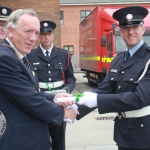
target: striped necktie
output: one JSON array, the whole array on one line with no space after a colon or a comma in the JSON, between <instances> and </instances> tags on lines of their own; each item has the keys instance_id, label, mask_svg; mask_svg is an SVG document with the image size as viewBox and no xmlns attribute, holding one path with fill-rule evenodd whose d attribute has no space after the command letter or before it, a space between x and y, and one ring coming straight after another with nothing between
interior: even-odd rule
<instances>
[{"instance_id":1,"label":"striped necktie","mask_svg":"<svg viewBox=\"0 0 150 150\"><path fill-rule=\"evenodd\" d=\"M30 69L30 63L28 61L27 57L25 55L22 59L23 63L25 64L28 69Z\"/></svg>"}]
</instances>

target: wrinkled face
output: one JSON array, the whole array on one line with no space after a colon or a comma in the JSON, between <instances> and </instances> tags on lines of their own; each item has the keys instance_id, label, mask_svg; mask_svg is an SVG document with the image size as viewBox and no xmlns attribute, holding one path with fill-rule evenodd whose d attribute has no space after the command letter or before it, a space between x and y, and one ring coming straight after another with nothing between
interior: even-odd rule
<instances>
[{"instance_id":1,"label":"wrinkled face","mask_svg":"<svg viewBox=\"0 0 150 150\"><path fill-rule=\"evenodd\" d=\"M46 49L47 51L50 47L51 48L54 38L54 33L52 32L46 32L44 33L40 33L39 35L39 39L42 47Z\"/></svg>"},{"instance_id":2,"label":"wrinkled face","mask_svg":"<svg viewBox=\"0 0 150 150\"><path fill-rule=\"evenodd\" d=\"M122 37L126 43L128 49L130 49L140 42L142 39L142 35L144 34L145 30L146 29L142 26L141 25L139 26L133 25L135 26L130 26L124 27L120 29L120 33Z\"/></svg>"},{"instance_id":3,"label":"wrinkled face","mask_svg":"<svg viewBox=\"0 0 150 150\"><path fill-rule=\"evenodd\" d=\"M6 24L6 21L0 21L0 43L6 36L4 32Z\"/></svg>"},{"instance_id":4,"label":"wrinkled face","mask_svg":"<svg viewBox=\"0 0 150 150\"><path fill-rule=\"evenodd\" d=\"M29 54L35 44L36 40L37 42L39 32L40 30L40 24L38 18L35 17L27 14L24 14L21 16L20 17L17 28L16 29L12 29L11 26L8 30L8 36L12 43L17 49L20 53L25 54Z\"/></svg>"}]
</instances>

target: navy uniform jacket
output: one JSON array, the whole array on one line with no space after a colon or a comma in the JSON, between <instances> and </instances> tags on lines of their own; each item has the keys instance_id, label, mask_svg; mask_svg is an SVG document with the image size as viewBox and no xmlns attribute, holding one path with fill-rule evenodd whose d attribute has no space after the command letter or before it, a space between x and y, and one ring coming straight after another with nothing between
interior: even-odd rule
<instances>
[{"instance_id":1,"label":"navy uniform jacket","mask_svg":"<svg viewBox=\"0 0 150 150\"><path fill-rule=\"evenodd\" d=\"M31 51L31 53L27 55L28 58L30 63L32 64L37 74L39 82L46 82L44 83L52 82L61 81L63 80L62 76L62 72L61 68L63 68L64 75L65 77L66 83L65 87L68 87L70 90L71 93L73 89L74 89L76 80L74 76L72 65L70 61L70 55L68 58L68 52L65 50L58 48L54 46L50 55L50 60L48 61L46 60L45 56L42 51L39 45L35 50ZM64 85L58 88L54 88L56 89L60 89L64 87ZM44 90L43 88L42 90ZM69 67L66 67L67 66Z\"/></svg>"},{"instance_id":2,"label":"navy uniform jacket","mask_svg":"<svg viewBox=\"0 0 150 150\"><path fill-rule=\"evenodd\" d=\"M125 63L124 60L124 53L122 53L115 58L112 63L110 72L103 81L94 92L98 93L97 100L98 110L100 114L112 112L122 112L135 110L140 109L146 106L150 105L150 65L145 75L138 83L133 83L138 80L142 73L148 60L150 59L150 48L144 43L134 55ZM118 146L137 149L150 148L150 115L145 116L137 118L123 118L119 119L118 117L115 118L114 135L114 139ZM86 107L82 106L79 108L80 116L78 116L78 120L95 108L90 109Z\"/></svg>"},{"instance_id":3,"label":"navy uniform jacket","mask_svg":"<svg viewBox=\"0 0 150 150\"><path fill-rule=\"evenodd\" d=\"M57 125L61 125L63 120L64 114L64 109L53 103L52 101L55 96L48 94L41 95L44 93L39 92L38 88L38 84L36 83L35 78L32 74L31 70L28 70L21 60L17 58L16 54L9 48L5 46L0 46L0 130L0 149L3 150L50 150L51 144L49 137L48 123L56 124ZM6 40L4 40L5 43L8 44ZM2 117L2 113L6 117ZM44 98L45 95L48 99ZM6 118L6 124L5 122Z\"/></svg>"}]
</instances>

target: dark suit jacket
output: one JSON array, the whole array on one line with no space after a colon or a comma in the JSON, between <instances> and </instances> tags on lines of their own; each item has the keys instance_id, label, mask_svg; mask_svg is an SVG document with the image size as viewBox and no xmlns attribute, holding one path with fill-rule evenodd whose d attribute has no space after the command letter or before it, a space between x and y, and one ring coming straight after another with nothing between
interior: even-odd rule
<instances>
[{"instance_id":1,"label":"dark suit jacket","mask_svg":"<svg viewBox=\"0 0 150 150\"><path fill-rule=\"evenodd\" d=\"M98 110L100 114L112 112L122 112L135 110L140 109L146 106L150 105L150 66L149 66L145 75L138 83L133 83L138 80L142 73L144 69L146 64L150 58L150 48L144 43L134 55L126 62L124 62L124 53L119 54L113 61L112 63L110 72L103 81L94 92L98 93L97 100L98 106ZM114 139L118 146L129 148L137 149L150 148L150 115L145 116L137 118L120 118L116 117L115 121L114 134ZM86 107L82 106L83 107L79 107L80 116L78 116L78 119L82 118L85 115L94 109L90 109Z\"/></svg>"},{"instance_id":2,"label":"dark suit jacket","mask_svg":"<svg viewBox=\"0 0 150 150\"><path fill-rule=\"evenodd\" d=\"M55 46L54 46L50 55L50 59L48 62L45 57L45 56L42 51L39 45L37 48L32 51L31 52L31 53L27 55L29 61L35 70L36 74L37 73L39 83L40 82L46 82L44 83L52 82L61 81L63 80L62 75L62 70L63 68L64 75L66 82L65 87L68 87L70 90L71 93L75 86L75 83L76 79L75 79L72 65L70 61L70 55L68 59L68 52L65 50L58 48ZM56 89L60 89L64 87L64 85L58 88L54 88ZM33 65L38 62L40 64ZM49 67L48 65L49 63ZM43 88L42 90L44 90ZM45 90L47 90L46 88Z\"/></svg>"},{"instance_id":3,"label":"dark suit jacket","mask_svg":"<svg viewBox=\"0 0 150 150\"><path fill-rule=\"evenodd\" d=\"M50 150L51 144L49 137L48 123L56 124L57 125L61 125L64 115L64 108L60 107L52 102L54 96L49 94L44 94L45 96L41 93L38 89L38 85L33 75L31 70L28 70L21 60L17 58L14 52L9 48L5 46L0 46L0 110L5 117L6 121L6 131L2 134L3 126L2 128L3 123L1 122L4 118L0 118L1 135L0 142L0 149L3 150ZM8 44L6 40L2 42ZM48 99L45 98L46 95Z\"/></svg>"}]
</instances>

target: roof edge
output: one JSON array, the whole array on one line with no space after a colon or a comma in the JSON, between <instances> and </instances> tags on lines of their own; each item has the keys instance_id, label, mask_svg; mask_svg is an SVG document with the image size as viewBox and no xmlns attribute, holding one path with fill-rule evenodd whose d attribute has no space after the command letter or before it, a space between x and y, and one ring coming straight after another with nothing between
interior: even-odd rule
<instances>
[{"instance_id":1,"label":"roof edge","mask_svg":"<svg viewBox=\"0 0 150 150\"><path fill-rule=\"evenodd\" d=\"M80 3L60 3L60 6L70 6L74 5L72 6L76 5L80 6L83 5L81 6L85 5L83 6L94 5L111 5L109 4L114 5L119 4L117 5L122 4L131 4L131 2L122 2L120 3L85 3L87 4L83 3L79 4ZM150 2L132 2L132 4L150 4Z\"/></svg>"}]
</instances>

